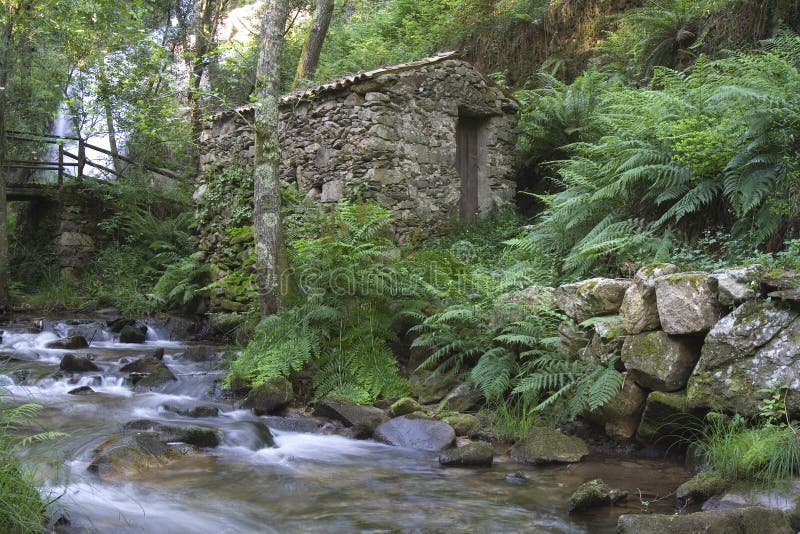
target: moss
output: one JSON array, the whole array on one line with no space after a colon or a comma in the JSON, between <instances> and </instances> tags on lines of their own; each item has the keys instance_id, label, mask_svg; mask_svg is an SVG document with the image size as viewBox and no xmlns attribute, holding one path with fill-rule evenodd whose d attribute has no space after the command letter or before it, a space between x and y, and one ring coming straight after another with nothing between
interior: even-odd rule
<instances>
[{"instance_id":1,"label":"moss","mask_svg":"<svg viewBox=\"0 0 800 534\"><path fill-rule=\"evenodd\" d=\"M683 283L685 283L695 290L700 290L706 283L709 276L705 273L696 273L689 272L685 273L680 273L667 276L663 279L670 285L673 286Z\"/></svg>"},{"instance_id":2,"label":"moss","mask_svg":"<svg viewBox=\"0 0 800 534\"><path fill-rule=\"evenodd\" d=\"M455 414L449 416L443 417L442 420L454 428L457 436L469 436L473 435L480 430L480 422L477 417L469 414Z\"/></svg>"},{"instance_id":3,"label":"moss","mask_svg":"<svg viewBox=\"0 0 800 534\"><path fill-rule=\"evenodd\" d=\"M783 514L780 510L761 507L749 507L726 510L721 510L678 515L640 514L620 516L617 528L618 534L661 534L665 532L679 532L683 534L698 534L714 532L720 533L759 534L788 534L793 532Z\"/></svg>"},{"instance_id":4,"label":"moss","mask_svg":"<svg viewBox=\"0 0 800 534\"><path fill-rule=\"evenodd\" d=\"M393 403L389 409L389 416L396 417L409 414L415 412L424 412L424 408L416 401L409 397L404 397Z\"/></svg>"},{"instance_id":5,"label":"moss","mask_svg":"<svg viewBox=\"0 0 800 534\"><path fill-rule=\"evenodd\" d=\"M579 438L562 434L559 430L552 428L538 427L531 430L529 434L519 442L515 444L511 451L512 459L533 465L553 463L569 463L578 462L588 455L587 445Z\"/></svg>"},{"instance_id":6,"label":"moss","mask_svg":"<svg viewBox=\"0 0 800 534\"><path fill-rule=\"evenodd\" d=\"M627 497L627 492L611 489L602 479L595 479L582 484L570 497L568 503L568 511L573 512L593 507L613 505Z\"/></svg>"}]
</instances>

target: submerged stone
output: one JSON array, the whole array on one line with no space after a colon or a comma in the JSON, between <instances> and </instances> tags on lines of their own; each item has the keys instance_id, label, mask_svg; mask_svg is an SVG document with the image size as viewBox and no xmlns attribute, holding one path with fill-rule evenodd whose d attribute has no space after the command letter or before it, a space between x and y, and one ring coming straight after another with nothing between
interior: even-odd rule
<instances>
[{"instance_id":1,"label":"submerged stone","mask_svg":"<svg viewBox=\"0 0 800 534\"><path fill-rule=\"evenodd\" d=\"M86 372L100 371L102 369L95 364L92 360L84 356L77 356L74 354L65 354L62 358L60 362L59 368L64 371L69 372L75 372L79 373Z\"/></svg>"},{"instance_id":2,"label":"submerged stone","mask_svg":"<svg viewBox=\"0 0 800 534\"><path fill-rule=\"evenodd\" d=\"M333 399L320 399L314 403L313 414L317 416L339 421L347 427L353 427L354 436L358 439L366 439L371 438L377 426L387 420L386 414L378 408L371 406L364 406L344 401Z\"/></svg>"},{"instance_id":3,"label":"submerged stone","mask_svg":"<svg viewBox=\"0 0 800 534\"><path fill-rule=\"evenodd\" d=\"M49 342L46 345L47 348L72 350L84 348L90 346L83 336L71 336Z\"/></svg>"},{"instance_id":4,"label":"submerged stone","mask_svg":"<svg viewBox=\"0 0 800 534\"><path fill-rule=\"evenodd\" d=\"M214 428L196 425L186 425L162 423L149 420L143 419L128 422L124 425L123 429L152 433L157 436L159 440L165 443L172 442L181 442L199 447L205 447L212 448L220 445L220 432Z\"/></svg>"}]
</instances>

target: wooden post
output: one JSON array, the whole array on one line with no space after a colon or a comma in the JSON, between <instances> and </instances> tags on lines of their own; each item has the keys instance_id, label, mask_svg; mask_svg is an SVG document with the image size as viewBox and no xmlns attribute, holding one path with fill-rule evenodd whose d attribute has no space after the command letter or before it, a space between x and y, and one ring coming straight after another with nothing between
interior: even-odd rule
<instances>
[{"instance_id":1,"label":"wooden post","mask_svg":"<svg viewBox=\"0 0 800 534\"><path fill-rule=\"evenodd\" d=\"M60 188L63 185L64 167L64 151L63 144L59 142L58 145L58 179L57 183Z\"/></svg>"},{"instance_id":2,"label":"wooden post","mask_svg":"<svg viewBox=\"0 0 800 534\"><path fill-rule=\"evenodd\" d=\"M83 139L79 137L78 144L78 162L77 177L80 181L83 177L83 173L86 159L85 154L85 144Z\"/></svg>"}]
</instances>

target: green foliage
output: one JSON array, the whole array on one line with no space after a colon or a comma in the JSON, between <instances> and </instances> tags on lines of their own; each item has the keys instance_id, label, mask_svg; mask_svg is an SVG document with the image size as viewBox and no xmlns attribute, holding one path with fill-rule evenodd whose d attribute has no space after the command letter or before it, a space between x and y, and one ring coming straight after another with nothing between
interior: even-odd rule
<instances>
[{"instance_id":1,"label":"green foliage","mask_svg":"<svg viewBox=\"0 0 800 534\"><path fill-rule=\"evenodd\" d=\"M41 410L41 405L28 403L11 407L7 406L0 407L0 504L0 531L14 533L36 533L44 531L47 504L38 490L33 477L34 473L29 466L22 465L18 455L19 450L32 444L59 438L62 434L53 432L30 434L25 433L25 429Z\"/></svg>"},{"instance_id":2,"label":"green foliage","mask_svg":"<svg viewBox=\"0 0 800 534\"><path fill-rule=\"evenodd\" d=\"M383 234L390 217L389 212L379 207L340 203L317 227L324 229L320 237L298 237L289 244L290 267L299 291L294 300L277 315L264 318L257 328L255 336L232 365L228 380L238 377L249 380L255 385L276 376L287 376L308 367L315 371L313 385L316 396L338 396L362 403L371 402L377 398L398 396L406 391L405 381L401 378L388 342L397 338L391 325L400 314L416 308L422 285L410 279L414 276L400 265L391 263L388 256L395 246Z\"/></svg>"},{"instance_id":3,"label":"green foliage","mask_svg":"<svg viewBox=\"0 0 800 534\"><path fill-rule=\"evenodd\" d=\"M190 303L204 284L209 271L209 266L201 262L203 253L197 252L185 258L180 258L167 266L163 274L158 280L153 288L153 297L158 302L174 308L180 308Z\"/></svg>"},{"instance_id":4,"label":"green foliage","mask_svg":"<svg viewBox=\"0 0 800 534\"><path fill-rule=\"evenodd\" d=\"M777 425L768 422L755 426L748 426L747 421L739 415L728 418L721 414L713 412L708 417L708 425L698 445L707 460L719 474L731 481L742 481L758 485L773 485L781 481L790 479L800 471L800 444L796 427L787 424Z\"/></svg>"},{"instance_id":5,"label":"green foliage","mask_svg":"<svg viewBox=\"0 0 800 534\"><path fill-rule=\"evenodd\" d=\"M560 148L572 157L553 163L563 190L539 197L547 204L528 240L514 243L533 256L545 252L562 258L561 274L571 278L639 258L663 258L676 243L693 243L710 227L717 227L755 246L773 236L797 205L796 188L798 181L796 146L800 124L800 56L794 55L799 37L783 33L779 45L770 44L760 53L733 53L727 58L714 61L699 58L691 75L657 68L650 88L641 90L612 86L601 94L593 118L585 123L597 125L596 139L571 143ZM534 128L525 146L541 146ZM522 117L532 116L534 123L540 111L525 110ZM558 90L565 94L567 85Z\"/></svg>"}]
</instances>

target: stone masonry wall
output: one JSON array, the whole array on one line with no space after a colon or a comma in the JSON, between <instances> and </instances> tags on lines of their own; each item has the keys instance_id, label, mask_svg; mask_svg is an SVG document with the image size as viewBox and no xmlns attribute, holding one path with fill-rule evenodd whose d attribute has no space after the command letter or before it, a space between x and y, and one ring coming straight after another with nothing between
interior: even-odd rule
<instances>
[{"instance_id":1,"label":"stone masonry wall","mask_svg":"<svg viewBox=\"0 0 800 534\"><path fill-rule=\"evenodd\" d=\"M369 202L376 202L396 213L396 232L402 238L418 231L426 235L444 234L458 217L460 182L455 166L456 144L455 133L459 116L477 118L482 121L480 136L484 145L479 166L479 210L483 214L512 201L514 193L513 171L516 113L516 104L489 83L470 64L454 59L446 60L406 70L386 69L384 73L317 97L285 98L281 107L281 135L283 150L283 180L297 185L299 192L311 201L334 202L342 198L357 198ZM203 135L204 151L201 161L206 176L232 163L249 164L254 155L251 108L217 117L208 124ZM202 183L195 198L202 202L204 187Z\"/></svg>"}]
</instances>

